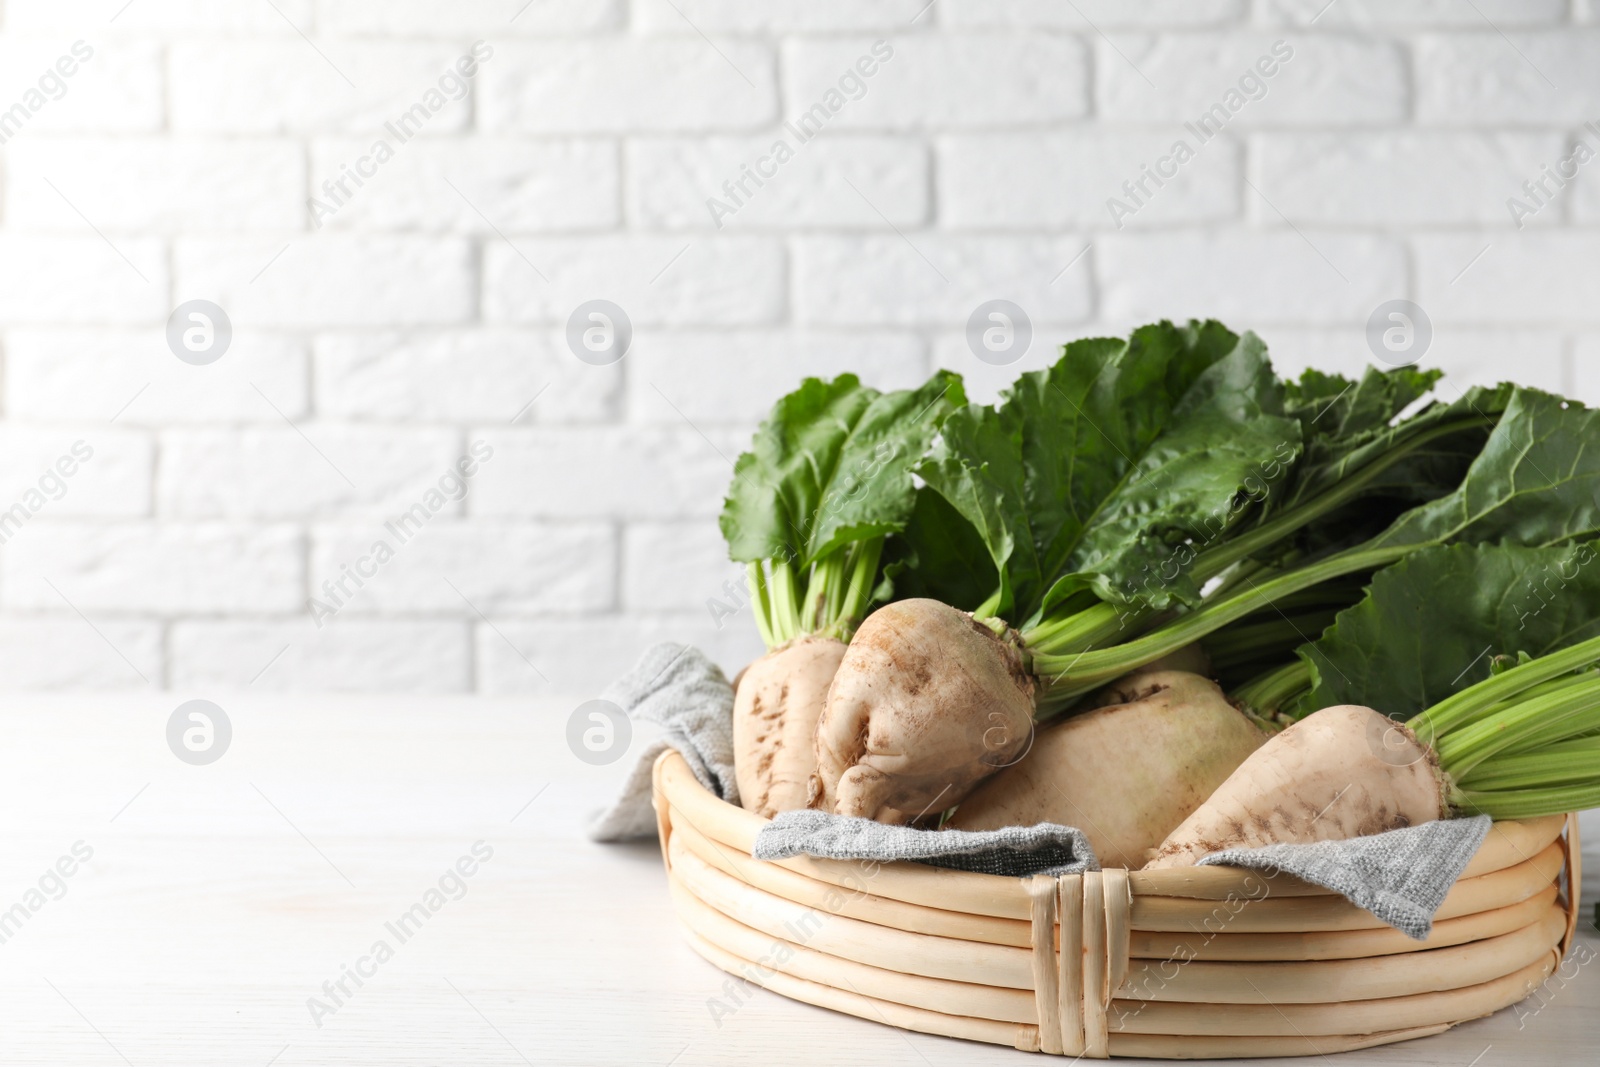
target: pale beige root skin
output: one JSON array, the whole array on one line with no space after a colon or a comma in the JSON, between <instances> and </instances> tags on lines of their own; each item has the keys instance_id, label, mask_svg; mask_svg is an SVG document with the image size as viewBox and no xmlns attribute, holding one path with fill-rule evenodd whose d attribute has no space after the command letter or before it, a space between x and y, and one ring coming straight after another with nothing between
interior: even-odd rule
<instances>
[{"instance_id":1,"label":"pale beige root skin","mask_svg":"<svg viewBox=\"0 0 1600 1067\"><path fill-rule=\"evenodd\" d=\"M1031 750L1018 762L981 785L962 803L947 827L964 830L986 830L1048 822L1078 827L1085 833L1103 868L1140 868L1157 845L1210 796L1234 770L1266 741L1266 735L1228 702L1217 684L1190 672L1143 670L1107 688L1111 703L1040 729Z\"/></svg>"},{"instance_id":2,"label":"pale beige root skin","mask_svg":"<svg viewBox=\"0 0 1600 1067\"><path fill-rule=\"evenodd\" d=\"M807 807L811 779L816 769L813 739L830 684L847 648L843 642L827 637L805 636L781 646L745 667L737 684L733 716L733 736L736 779L742 807L768 818L779 812Z\"/></svg>"},{"instance_id":3,"label":"pale beige root skin","mask_svg":"<svg viewBox=\"0 0 1600 1067\"><path fill-rule=\"evenodd\" d=\"M981 780L1025 751L1032 733L1034 685L1013 640L1003 640L966 613L934 600L912 599L889 604L870 615L856 633L834 679L816 736L817 768L811 807L900 825L954 806Z\"/></svg>"},{"instance_id":4,"label":"pale beige root skin","mask_svg":"<svg viewBox=\"0 0 1600 1067\"><path fill-rule=\"evenodd\" d=\"M1188 866L1207 855L1225 849L1349 839L1436 820L1447 815L1444 780L1433 752L1420 744L1406 727L1369 708L1346 705L1319 710L1274 736L1231 775L1208 800L1167 837L1146 869Z\"/></svg>"}]
</instances>

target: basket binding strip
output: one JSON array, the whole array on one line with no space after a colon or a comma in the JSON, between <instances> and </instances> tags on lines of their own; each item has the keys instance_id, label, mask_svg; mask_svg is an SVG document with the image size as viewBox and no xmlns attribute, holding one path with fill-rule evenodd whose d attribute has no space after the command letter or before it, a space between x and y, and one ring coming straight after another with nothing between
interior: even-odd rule
<instances>
[{"instance_id":1,"label":"basket binding strip","mask_svg":"<svg viewBox=\"0 0 1600 1067\"><path fill-rule=\"evenodd\" d=\"M1032 927L1035 1006L1039 1023L1039 1050L1049 1054L1106 1058L1109 1054L1109 1015L1115 990L1125 982L1129 967L1131 894L1127 870L1114 870L1056 877L1037 876L1028 880L1027 891L1033 903Z\"/></svg>"},{"instance_id":2,"label":"basket binding strip","mask_svg":"<svg viewBox=\"0 0 1600 1067\"><path fill-rule=\"evenodd\" d=\"M1081 875L1013 879L904 864L880 864L864 882L860 864L804 857L764 864L748 854L761 818L717 799L696 782L681 757L669 750L656 763L654 800L673 901L691 946L716 966L779 994L889 1025L1061 1055L1185 1058L1321 1054L1425 1036L1515 1003L1531 993L1557 967L1576 929L1579 870L1576 823L1571 817L1498 823L1442 906L1428 942L1416 943L1330 891L1283 876L1218 867L1148 872L1114 870Z\"/></svg>"}]
</instances>

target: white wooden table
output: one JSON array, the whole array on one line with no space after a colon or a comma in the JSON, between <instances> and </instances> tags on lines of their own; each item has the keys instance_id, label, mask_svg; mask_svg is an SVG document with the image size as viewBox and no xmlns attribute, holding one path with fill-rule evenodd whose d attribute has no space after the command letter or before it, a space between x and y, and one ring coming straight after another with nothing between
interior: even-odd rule
<instances>
[{"instance_id":1,"label":"white wooden table","mask_svg":"<svg viewBox=\"0 0 1600 1067\"><path fill-rule=\"evenodd\" d=\"M696 957L678 938L655 845L597 846L581 836L582 818L608 794L628 761L593 768L572 757L564 738L570 703L452 699L211 697L228 712L235 732L228 752L211 766L187 766L166 747L166 722L180 697L13 697L0 702L0 820L6 847L0 857L0 1063L83 1065L554 1064L1024 1064L1024 1053L902 1032L760 993L720 1024L707 1008L727 977ZM1343 1056L1348 1065L1594 1064L1600 1057L1600 963L1592 963L1533 1003L1420 1042ZM493 856L437 900L426 895L480 840ZM386 927L417 904L439 905L402 940ZM335 1002L322 985L343 978L346 965L367 974ZM67 878L46 874L76 847L93 855ZM380 939L394 951L381 961L369 954ZM1584 942L1600 953L1600 936L1586 927ZM309 997L331 1008L314 1021Z\"/></svg>"}]
</instances>

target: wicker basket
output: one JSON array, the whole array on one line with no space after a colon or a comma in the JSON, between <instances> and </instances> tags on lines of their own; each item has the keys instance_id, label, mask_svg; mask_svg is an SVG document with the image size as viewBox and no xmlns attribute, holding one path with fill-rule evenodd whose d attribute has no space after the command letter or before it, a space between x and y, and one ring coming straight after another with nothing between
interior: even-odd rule
<instances>
[{"instance_id":1,"label":"wicker basket","mask_svg":"<svg viewBox=\"0 0 1600 1067\"><path fill-rule=\"evenodd\" d=\"M1428 942L1415 942L1335 894L1289 877L1220 867L1009 878L902 863L878 864L801 857L773 863L752 860L749 849L764 819L718 799L697 782L682 757L669 749L654 765L654 799L673 901L692 948L718 967L794 999L902 1028L1064 1055L1194 1058L1324 1054L1430 1035L1522 1000L1550 975L1565 953L1576 927L1579 865L1575 818L1498 823L1441 907Z\"/></svg>"}]
</instances>

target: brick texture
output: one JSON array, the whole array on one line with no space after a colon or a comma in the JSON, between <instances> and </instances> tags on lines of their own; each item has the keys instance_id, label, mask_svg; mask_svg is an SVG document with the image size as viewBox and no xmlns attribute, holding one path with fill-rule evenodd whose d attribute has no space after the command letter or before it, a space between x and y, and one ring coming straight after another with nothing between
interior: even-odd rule
<instances>
[{"instance_id":1,"label":"brick texture","mask_svg":"<svg viewBox=\"0 0 1600 1067\"><path fill-rule=\"evenodd\" d=\"M1286 374L1313 365L1354 373L1369 361L1365 323L1380 302L1417 300L1435 327L1424 363L1448 371L1444 392L1506 377L1600 401L1600 316L1591 293L1600 246L1600 24L1594 0L937 0L470 0L278 0L274 2L7 0L0 7L0 689L475 692L587 699L655 640L692 641L734 672L760 649L716 524L734 461L775 399L804 377L854 372L880 388L908 387L947 367L984 403L1071 338L1117 333L1152 317L1214 316L1263 335ZM1006 368L975 360L963 332L977 305L999 297L1021 305L1036 327L1031 349ZM198 298L221 304L233 328L229 349L208 366L176 359L166 329L176 305ZM619 304L633 332L627 356L611 363L569 346L569 319L593 299Z\"/></svg>"}]
</instances>

